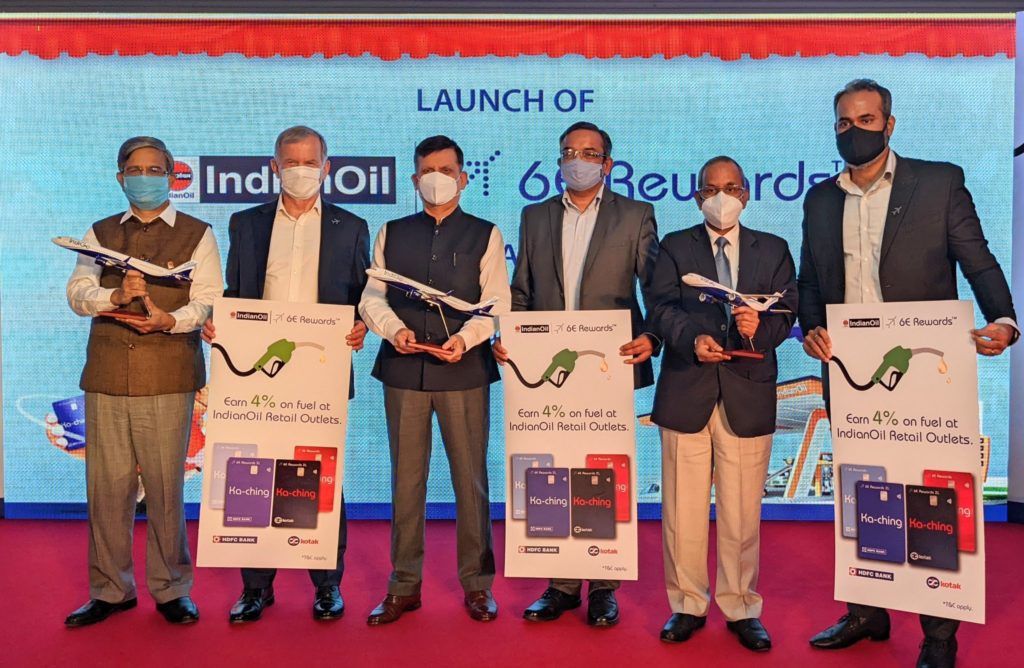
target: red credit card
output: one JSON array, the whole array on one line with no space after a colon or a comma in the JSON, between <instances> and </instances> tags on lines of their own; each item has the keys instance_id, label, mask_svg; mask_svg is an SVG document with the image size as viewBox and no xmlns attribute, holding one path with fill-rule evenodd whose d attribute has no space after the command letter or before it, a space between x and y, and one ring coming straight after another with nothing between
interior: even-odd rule
<instances>
[{"instance_id":1,"label":"red credit card","mask_svg":"<svg viewBox=\"0 0 1024 668\"><path fill-rule=\"evenodd\" d=\"M616 522L627 522L631 521L632 500L630 492L631 478L629 456L624 454L587 454L585 467L593 469L613 469L615 474L615 508Z\"/></svg>"},{"instance_id":2,"label":"red credit card","mask_svg":"<svg viewBox=\"0 0 1024 668\"><path fill-rule=\"evenodd\" d=\"M338 449L334 447L308 446L302 446L296 445L294 451L295 460L321 462L320 472L319 503L318 511L322 513L328 513L333 510L337 468Z\"/></svg>"},{"instance_id":3,"label":"red credit card","mask_svg":"<svg viewBox=\"0 0 1024 668\"><path fill-rule=\"evenodd\" d=\"M975 516L976 512L975 496L976 492L973 474L965 472L926 470L922 473L924 485L931 487L954 489L956 493L958 525L958 551L975 553L977 549L976 532L977 521Z\"/></svg>"}]
</instances>

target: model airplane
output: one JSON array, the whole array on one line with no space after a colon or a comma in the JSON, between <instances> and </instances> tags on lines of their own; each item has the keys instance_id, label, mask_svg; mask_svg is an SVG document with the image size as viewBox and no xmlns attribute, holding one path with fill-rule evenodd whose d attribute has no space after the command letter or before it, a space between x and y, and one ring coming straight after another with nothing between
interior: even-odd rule
<instances>
[{"instance_id":1,"label":"model airplane","mask_svg":"<svg viewBox=\"0 0 1024 668\"><path fill-rule=\"evenodd\" d=\"M496 297L475 304L471 304L452 295L453 291L443 292L396 273L388 270L371 267L366 270L367 275L383 282L389 286L406 294L409 298L422 300L438 307L443 304L457 311L473 315L493 317L490 311L498 300Z\"/></svg>"},{"instance_id":2,"label":"model airplane","mask_svg":"<svg viewBox=\"0 0 1024 668\"><path fill-rule=\"evenodd\" d=\"M700 301L710 301L727 304L734 307L748 307L756 311L766 313L791 313L789 309L774 308L775 304L784 297L785 291L768 294L744 294L695 273L689 273L681 277L683 283L698 290L700 294Z\"/></svg>"},{"instance_id":3,"label":"model airplane","mask_svg":"<svg viewBox=\"0 0 1024 668\"><path fill-rule=\"evenodd\" d=\"M135 270L151 278L171 279L183 282L188 282L192 280L192 274L196 266L195 261L189 261L175 267L165 268L103 247L65 236L52 238L53 243L59 246L94 259L95 263L102 266L118 268L124 271Z\"/></svg>"}]
</instances>

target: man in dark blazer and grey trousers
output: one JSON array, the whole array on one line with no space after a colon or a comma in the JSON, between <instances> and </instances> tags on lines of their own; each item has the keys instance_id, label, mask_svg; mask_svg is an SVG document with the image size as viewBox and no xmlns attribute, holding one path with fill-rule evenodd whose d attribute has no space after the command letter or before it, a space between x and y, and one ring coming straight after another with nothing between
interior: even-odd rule
<instances>
[{"instance_id":1,"label":"man in dark blazer and grey trousers","mask_svg":"<svg viewBox=\"0 0 1024 668\"><path fill-rule=\"evenodd\" d=\"M357 306L367 281L366 270L369 266L369 235L366 221L343 209L320 199L321 185L330 170L325 141L319 133L303 125L285 130L277 139L272 167L283 183L280 198L234 214L229 221L229 245L225 297ZM345 610L340 591L347 534L344 498L342 494L340 509L339 536L336 567L308 571L316 590L312 611L315 620L328 620L340 618ZM274 603L273 584L276 568L242 568L243 592L228 614L232 624L259 620L264 608ZM345 341L356 351L361 350L367 329L357 314L355 325ZM204 327L203 338L210 342L215 334L211 321ZM354 396L354 382L350 381L349 399Z\"/></svg>"},{"instance_id":2,"label":"man in dark blazer and grey trousers","mask_svg":"<svg viewBox=\"0 0 1024 668\"><path fill-rule=\"evenodd\" d=\"M634 388L653 385L653 371L650 358L660 347L660 342L645 327L645 320L635 293L638 280L646 302L658 244L656 223L652 205L615 194L603 183L611 168L611 138L593 123L579 122L569 127L560 137L560 169L567 191L523 209L516 262L511 288L513 311L628 309L631 313L633 339L619 348L627 363L634 365ZM581 606L581 580L555 579L541 597L523 613L529 621L552 621L563 612ZM617 624L620 614L614 593L618 580L590 581L587 622L598 627ZM494 348L496 358L503 364L508 352L498 343Z\"/></svg>"},{"instance_id":3,"label":"man in dark blazer and grey trousers","mask_svg":"<svg viewBox=\"0 0 1024 668\"><path fill-rule=\"evenodd\" d=\"M707 565L711 482L716 488L717 558L715 602L743 646L756 652L771 649L770 636L761 623L762 597L758 592L760 511L776 423L777 348L789 337L795 318L797 296L794 264L786 242L778 236L753 230L738 220L749 198L741 167L730 157L722 156L710 159L700 170L696 200L705 221L694 227L669 234L662 241L654 274L650 324L666 347L651 418L661 429L663 497L663 544L666 588L672 614L661 633L663 642L683 642L705 624L710 605L710 584ZM681 276L695 273L747 294L784 294L775 305L779 313L760 313L747 306L735 308L708 300L696 289L683 283ZM728 351L763 352L763 360L728 355Z\"/></svg>"},{"instance_id":4,"label":"man in dark blazer and grey trousers","mask_svg":"<svg viewBox=\"0 0 1024 668\"><path fill-rule=\"evenodd\" d=\"M1010 290L996 257L990 252L960 167L947 163L923 161L897 156L888 145L895 126L890 91L870 79L853 80L834 97L836 142L848 169L810 189L804 201L803 240L798 281L800 297L799 321L805 335L804 350L827 365L832 355L826 320L826 304L943 300L958 299L956 265L961 267L988 325L971 332L979 355L998 356L1019 337ZM843 649L866 637L878 641L889 637L890 623L886 609L850 603L846 616L809 640L812 646L823 649ZM921 614L921 624L925 637L917 663L919 668L948 667L955 665L957 621Z\"/></svg>"}]
</instances>

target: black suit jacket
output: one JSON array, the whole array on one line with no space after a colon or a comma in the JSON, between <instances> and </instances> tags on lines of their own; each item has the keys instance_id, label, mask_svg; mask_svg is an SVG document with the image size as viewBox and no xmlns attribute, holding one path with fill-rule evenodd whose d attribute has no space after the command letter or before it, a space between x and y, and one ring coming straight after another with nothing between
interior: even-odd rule
<instances>
[{"instance_id":1,"label":"black suit jacket","mask_svg":"<svg viewBox=\"0 0 1024 668\"><path fill-rule=\"evenodd\" d=\"M580 289L580 310L630 309L633 338L648 330L636 295L637 281L649 311L649 288L658 247L657 228L652 205L615 194L606 187L603 192L594 229L585 260ZM562 251L562 221L565 209L560 194L522 209L519 236L519 248L511 285L512 311L565 310ZM648 360L634 367L634 384L637 389L654 383L652 363Z\"/></svg>"},{"instance_id":2,"label":"black suit jacket","mask_svg":"<svg viewBox=\"0 0 1024 668\"><path fill-rule=\"evenodd\" d=\"M368 227L366 221L339 207L321 200L321 228L318 276L318 303L357 306L367 281L366 269L370 266ZM261 205L232 214L229 223L229 246L224 296L262 300L272 231L278 203L276 199ZM354 394L354 374L350 386L350 399Z\"/></svg>"},{"instance_id":3,"label":"black suit jacket","mask_svg":"<svg viewBox=\"0 0 1024 668\"><path fill-rule=\"evenodd\" d=\"M963 169L953 164L898 157L894 174L888 212L884 227L878 271L884 302L943 300L957 298L956 264L960 266L971 287L983 315L990 322L1002 317L1015 317L1011 294L1000 265L989 249L969 191L965 187ZM799 322L804 332L826 324L826 305L845 302L845 272L843 248L843 211L846 194L837 184L837 177L833 177L810 188L804 202L803 235L798 283L800 299Z\"/></svg>"},{"instance_id":4,"label":"black suit jacket","mask_svg":"<svg viewBox=\"0 0 1024 668\"><path fill-rule=\"evenodd\" d=\"M792 313L762 314L753 341L755 349L765 352L765 359L760 361L738 358L728 362L705 364L698 361L694 351L695 338L702 334L710 335L726 349L749 348L737 331L734 323L728 326L725 306L708 300L702 301L698 290L684 284L680 278L687 273L696 273L715 281L717 273L709 235L705 225L701 225L669 234L663 239L655 268L652 288L653 304L649 319L655 333L662 338L665 351L655 395L652 420L660 426L684 433L696 433L706 426L716 404L722 400L731 427L737 435L744 437L761 436L775 432L777 364L775 350L791 333L797 307L797 295L794 263L786 242L777 236L741 227L739 241L739 263L737 291L748 294L767 294L786 291L778 306Z\"/></svg>"}]
</instances>

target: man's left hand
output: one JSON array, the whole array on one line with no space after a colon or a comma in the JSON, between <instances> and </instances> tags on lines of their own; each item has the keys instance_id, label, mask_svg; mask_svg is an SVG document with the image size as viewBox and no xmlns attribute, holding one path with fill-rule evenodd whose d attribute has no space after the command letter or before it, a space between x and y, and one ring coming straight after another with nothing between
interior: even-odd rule
<instances>
[{"instance_id":1,"label":"man's left hand","mask_svg":"<svg viewBox=\"0 0 1024 668\"><path fill-rule=\"evenodd\" d=\"M447 354L431 352L431 354L445 362L454 363L460 361L466 350L466 345L463 338L460 335L456 334L450 337L442 346L443 350L448 351Z\"/></svg>"},{"instance_id":2,"label":"man's left hand","mask_svg":"<svg viewBox=\"0 0 1024 668\"><path fill-rule=\"evenodd\" d=\"M356 320L352 329L346 337L346 344L350 346L354 353L362 349L364 344L364 340L367 332L367 326L362 320Z\"/></svg>"},{"instance_id":3,"label":"man's left hand","mask_svg":"<svg viewBox=\"0 0 1024 668\"><path fill-rule=\"evenodd\" d=\"M971 330L978 354L989 356L997 356L1003 353L1013 340L1014 329L1010 325L1002 323L990 323L982 329Z\"/></svg>"},{"instance_id":4,"label":"man's left hand","mask_svg":"<svg viewBox=\"0 0 1024 668\"><path fill-rule=\"evenodd\" d=\"M750 307L742 306L744 307L733 307L732 313L738 332L745 338L749 340L753 338L757 330L759 323L759 313Z\"/></svg>"},{"instance_id":5,"label":"man's left hand","mask_svg":"<svg viewBox=\"0 0 1024 668\"><path fill-rule=\"evenodd\" d=\"M145 334L156 332L163 332L171 330L176 324L176 319L172 316L155 305L147 294L143 299L146 306L149 311L150 315L146 320L140 321L124 321L140 333Z\"/></svg>"},{"instance_id":6,"label":"man's left hand","mask_svg":"<svg viewBox=\"0 0 1024 668\"><path fill-rule=\"evenodd\" d=\"M651 357L654 351L654 347L650 338L646 334L642 334L619 348L620 355L631 358L624 360L624 363L633 365L643 363Z\"/></svg>"}]
</instances>

